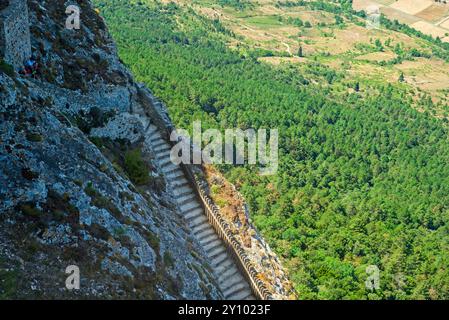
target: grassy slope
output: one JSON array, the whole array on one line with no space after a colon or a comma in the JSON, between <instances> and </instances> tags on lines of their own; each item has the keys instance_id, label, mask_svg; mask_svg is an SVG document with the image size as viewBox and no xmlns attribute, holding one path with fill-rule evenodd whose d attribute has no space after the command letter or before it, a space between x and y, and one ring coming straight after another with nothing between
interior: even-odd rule
<instances>
[{"instance_id":1,"label":"grassy slope","mask_svg":"<svg viewBox=\"0 0 449 320\"><path fill-rule=\"evenodd\" d=\"M202 119L208 126L229 127L278 127L281 135L281 161L278 175L268 178L257 177L249 167L224 168L229 178L241 188L250 204L254 220L289 268L301 298L337 299L342 298L447 298L449 283L447 254L449 250L448 235L449 172L446 164L449 157L449 145L445 126L428 112L416 112L412 107L418 100L422 109L433 110L436 106L426 99L415 100L405 85L366 82L366 87L358 94L351 91L354 80L343 73L329 68L318 59L298 68L289 64L275 69L259 62L260 52L245 44L242 38L235 37L218 23L172 5L162 7L135 5L123 0L97 1L119 46L122 59L129 64L138 79L144 81L168 104L172 117L179 126L190 129L191 120ZM372 293L364 287L366 265L377 264L381 270L381 290ZM237 51L227 48L232 41L240 44Z\"/></svg>"},{"instance_id":2,"label":"grassy slope","mask_svg":"<svg viewBox=\"0 0 449 320\"><path fill-rule=\"evenodd\" d=\"M261 48L273 51L274 57L267 57L262 61L277 64L283 61L293 61L285 56L297 55L299 47L303 48L304 58L293 60L299 69L307 62L316 61L346 73L348 79L361 82L363 90L373 83L396 83L401 73L405 76L405 86L416 96L430 95L434 100L441 103L432 111L439 116L449 117L448 99L449 95L449 63L432 55L433 46L427 41L385 29L366 30L364 19L349 19L345 16L338 22L334 13L302 6L287 7L278 5L278 0L254 1L252 6L244 10L227 6L222 7L212 1L198 0L193 5L196 10L211 17L218 16L224 25L237 34L239 47ZM303 24L311 22L311 28L304 28ZM377 39L382 47L375 46ZM187 1L176 0L181 4ZM235 40L231 46L237 46Z\"/></svg>"}]
</instances>

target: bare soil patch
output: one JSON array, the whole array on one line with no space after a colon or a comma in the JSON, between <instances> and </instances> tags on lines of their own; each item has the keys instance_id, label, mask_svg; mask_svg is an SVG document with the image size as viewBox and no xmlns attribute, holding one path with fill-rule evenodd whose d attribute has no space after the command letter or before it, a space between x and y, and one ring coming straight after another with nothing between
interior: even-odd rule
<instances>
[{"instance_id":1,"label":"bare soil patch","mask_svg":"<svg viewBox=\"0 0 449 320\"><path fill-rule=\"evenodd\" d=\"M411 26L417 30L434 37L438 37L442 38L446 36L446 35L449 31L434 25L428 22L424 21L419 21L415 23L411 25Z\"/></svg>"},{"instance_id":2,"label":"bare soil patch","mask_svg":"<svg viewBox=\"0 0 449 320\"><path fill-rule=\"evenodd\" d=\"M390 7L411 15L415 15L426 9L431 6L434 2L431 0L400 0L390 5Z\"/></svg>"},{"instance_id":3,"label":"bare soil patch","mask_svg":"<svg viewBox=\"0 0 449 320\"><path fill-rule=\"evenodd\" d=\"M393 59L396 57L396 54L392 52L375 52L371 53L359 56L355 59L359 60L363 60L375 62L386 61Z\"/></svg>"},{"instance_id":4,"label":"bare soil patch","mask_svg":"<svg viewBox=\"0 0 449 320\"><path fill-rule=\"evenodd\" d=\"M418 13L416 16L430 22L436 23L449 14L449 5L439 4L435 3L437 4L433 4L429 7Z\"/></svg>"},{"instance_id":5,"label":"bare soil patch","mask_svg":"<svg viewBox=\"0 0 449 320\"><path fill-rule=\"evenodd\" d=\"M426 91L436 92L438 90L449 88L449 64L440 60L432 59L419 58L413 61L406 61L396 67L405 74L407 82Z\"/></svg>"},{"instance_id":6,"label":"bare soil patch","mask_svg":"<svg viewBox=\"0 0 449 320\"><path fill-rule=\"evenodd\" d=\"M276 66L280 65L284 63L289 63L296 64L305 63L309 60L307 58L297 57L263 57L258 59L259 61L271 64Z\"/></svg>"}]
</instances>

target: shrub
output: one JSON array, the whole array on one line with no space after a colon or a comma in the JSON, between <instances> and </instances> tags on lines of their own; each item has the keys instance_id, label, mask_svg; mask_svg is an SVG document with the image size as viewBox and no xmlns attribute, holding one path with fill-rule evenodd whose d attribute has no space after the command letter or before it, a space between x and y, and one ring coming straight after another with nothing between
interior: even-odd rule
<instances>
[{"instance_id":1,"label":"shrub","mask_svg":"<svg viewBox=\"0 0 449 320\"><path fill-rule=\"evenodd\" d=\"M169 267L173 267L174 265L174 260L171 254L169 253L171 252L165 251L163 257L164 262L165 266Z\"/></svg>"},{"instance_id":2,"label":"shrub","mask_svg":"<svg viewBox=\"0 0 449 320\"><path fill-rule=\"evenodd\" d=\"M31 142L41 142L43 141L43 137L39 134L35 133L27 133L26 136L27 140Z\"/></svg>"},{"instance_id":3,"label":"shrub","mask_svg":"<svg viewBox=\"0 0 449 320\"><path fill-rule=\"evenodd\" d=\"M128 151L125 155L125 159L124 164L125 170L132 182L137 185L146 185L149 181L149 171L146 164L142 158L142 154L140 149L133 149L135 150Z\"/></svg>"},{"instance_id":4,"label":"shrub","mask_svg":"<svg viewBox=\"0 0 449 320\"><path fill-rule=\"evenodd\" d=\"M17 270L8 270L2 267L0 267L0 300L11 299L15 298L17 294L19 278L19 274ZM0 263L2 262L0 259Z\"/></svg>"},{"instance_id":5,"label":"shrub","mask_svg":"<svg viewBox=\"0 0 449 320\"><path fill-rule=\"evenodd\" d=\"M20 209L21 211L25 216L37 218L41 216L42 215L42 211L37 208L36 207L34 204L29 203L25 203L20 205Z\"/></svg>"},{"instance_id":6,"label":"shrub","mask_svg":"<svg viewBox=\"0 0 449 320\"><path fill-rule=\"evenodd\" d=\"M4 61L2 60L0 60L0 71L4 72L6 74L11 77L13 77L15 76L15 72L13 67Z\"/></svg>"}]
</instances>

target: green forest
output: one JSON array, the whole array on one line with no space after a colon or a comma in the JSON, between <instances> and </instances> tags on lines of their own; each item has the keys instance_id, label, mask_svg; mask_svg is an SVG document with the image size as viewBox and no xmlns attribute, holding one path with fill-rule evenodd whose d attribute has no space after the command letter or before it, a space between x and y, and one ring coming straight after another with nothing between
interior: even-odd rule
<instances>
[{"instance_id":1,"label":"green forest","mask_svg":"<svg viewBox=\"0 0 449 320\"><path fill-rule=\"evenodd\" d=\"M256 168L245 166L220 168L244 195L250 207L253 221L275 251L282 257L300 299L449 299L449 148L447 120L434 118L432 100L424 97L419 102L422 109L419 113L412 105L414 101L401 84L373 84L367 94L361 95L355 90L349 91L343 74L317 63L301 71L289 66L276 68L260 62L256 58L267 53L254 50L236 51L227 46L226 41L235 36L217 20L210 20L176 4L162 4L154 1L94 0L118 45L120 57L132 70L137 80L145 83L168 107L172 119L178 127L190 129L193 120L202 120L206 126L216 128L278 128L280 137L280 163L277 175L264 177L258 175ZM375 264L380 270L380 290L370 290L365 287L366 267ZM245 6L245 1L219 1L219 5ZM438 50L449 53L444 46L438 46ZM323 82L310 81L317 77L323 78ZM352 14L343 8L341 14Z\"/></svg>"}]
</instances>

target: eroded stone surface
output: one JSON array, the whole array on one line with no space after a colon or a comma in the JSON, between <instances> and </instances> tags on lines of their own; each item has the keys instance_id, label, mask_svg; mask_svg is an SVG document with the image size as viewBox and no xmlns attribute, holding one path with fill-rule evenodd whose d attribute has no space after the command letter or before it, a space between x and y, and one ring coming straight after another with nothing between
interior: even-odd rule
<instances>
[{"instance_id":1,"label":"eroded stone surface","mask_svg":"<svg viewBox=\"0 0 449 320\"><path fill-rule=\"evenodd\" d=\"M115 48L100 17L91 9L89 2L77 1L87 15L80 32L74 33L63 29L62 17L58 12L61 1L30 1L29 2L32 25L32 44L41 65L41 74L35 79L11 76L0 70L0 298L135 298L158 299L219 299L222 295L210 275L208 264L198 245L193 241L170 196L165 190L163 178L151 161L153 155L144 149L144 163L152 177L142 185L137 185L129 178L123 157L129 151L142 148L143 127L131 111L139 106L138 88L131 76L118 60ZM73 264L81 269L81 290L69 292L65 287L66 267Z\"/></svg>"}]
</instances>

